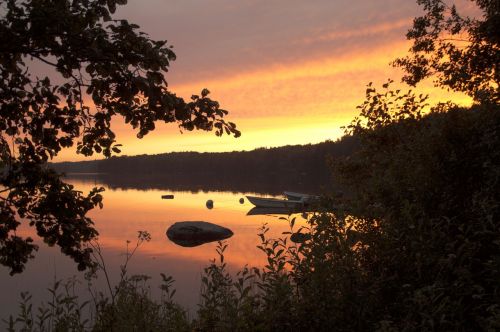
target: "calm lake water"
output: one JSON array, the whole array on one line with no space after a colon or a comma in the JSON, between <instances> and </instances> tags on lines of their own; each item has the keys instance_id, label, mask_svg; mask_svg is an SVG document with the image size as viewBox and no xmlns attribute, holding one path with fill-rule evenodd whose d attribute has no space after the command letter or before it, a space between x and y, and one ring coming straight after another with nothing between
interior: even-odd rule
<instances>
[{"instance_id":1,"label":"calm lake water","mask_svg":"<svg viewBox=\"0 0 500 332\"><path fill-rule=\"evenodd\" d=\"M266 196L258 193L244 193L205 191L170 191L151 189L146 190L109 188L106 184L90 178L79 178L66 180L78 190L89 192L94 186L102 186L106 188L104 195L104 208L91 211L90 216L94 221L99 234L99 242L103 250L107 265L115 282L119 277L119 266L123 263L127 239L134 245L139 230L148 231L152 237L151 241L142 245L129 264L129 274L145 274L152 277L151 288L153 295L158 288L161 272L170 275L175 279L176 301L191 312L195 312L199 297L201 274L211 259L216 258L216 242L189 248L176 245L166 237L166 230L174 223L180 221L208 221L231 229L235 234L225 242L229 245L224 256L230 271L237 271L246 264L250 266L262 266L266 263L264 254L256 248L260 240L257 234L264 223L268 224L270 237L277 237L290 229L287 221L279 219L283 215L246 215L253 206L245 199L242 205L238 201L247 194ZM49 248L38 240L30 228L23 228L18 234L31 235L40 246L35 259L29 262L26 269L22 274L10 277L6 268L0 266L0 318L4 318L9 314L17 313L21 291L28 291L32 294L34 303L47 302L49 295L47 289L57 279L65 279L75 276L83 280L83 274L77 271L76 266L71 260L61 254L58 248ZM176 197L172 200L160 199L162 194L172 194ZM84 297L89 297L85 290L86 285L82 284L79 292ZM205 203L210 198L214 203L213 209L207 209ZM296 215L298 227L306 222L300 215ZM104 277L96 285L104 290Z\"/></svg>"}]
</instances>

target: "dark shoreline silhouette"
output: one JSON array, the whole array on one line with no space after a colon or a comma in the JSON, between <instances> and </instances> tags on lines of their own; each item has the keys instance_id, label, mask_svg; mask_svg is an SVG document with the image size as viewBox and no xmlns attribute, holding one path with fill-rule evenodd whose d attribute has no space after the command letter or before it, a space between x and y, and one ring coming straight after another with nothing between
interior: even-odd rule
<instances>
[{"instance_id":1,"label":"dark shoreline silhouette","mask_svg":"<svg viewBox=\"0 0 500 332\"><path fill-rule=\"evenodd\" d=\"M92 181L106 185L111 189L134 189L145 190L154 189L176 191L215 191L248 192L271 194L280 194L285 190L316 194L320 194L332 187L331 172L326 159L350 155L357 145L351 136L336 142L328 141L324 143L283 147L240 152L212 153L202 153L190 152L153 155L125 156L93 161L56 163L49 165L59 172L64 173L67 178Z\"/></svg>"}]
</instances>

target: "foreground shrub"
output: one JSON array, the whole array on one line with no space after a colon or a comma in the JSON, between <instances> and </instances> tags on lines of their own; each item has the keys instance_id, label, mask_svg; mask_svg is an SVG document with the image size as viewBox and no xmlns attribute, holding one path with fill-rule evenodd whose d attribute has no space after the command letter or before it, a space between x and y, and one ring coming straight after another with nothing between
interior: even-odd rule
<instances>
[{"instance_id":1,"label":"foreground shrub","mask_svg":"<svg viewBox=\"0 0 500 332\"><path fill-rule=\"evenodd\" d=\"M98 303L96 313L96 319L91 331L189 331L189 325L186 313L181 307L173 302L172 298L171 287L172 279L162 275L163 279L162 292L162 298L160 302L154 301L151 295L151 290L147 283L149 277L145 276L133 276L122 281L114 303L109 303L107 299L103 299Z\"/></svg>"}]
</instances>

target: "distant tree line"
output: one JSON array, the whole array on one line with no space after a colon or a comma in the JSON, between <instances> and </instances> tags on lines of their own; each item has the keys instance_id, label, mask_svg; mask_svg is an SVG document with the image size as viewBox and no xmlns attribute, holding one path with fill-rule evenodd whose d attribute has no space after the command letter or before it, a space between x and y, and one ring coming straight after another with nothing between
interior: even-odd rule
<instances>
[{"instance_id":1,"label":"distant tree line","mask_svg":"<svg viewBox=\"0 0 500 332\"><path fill-rule=\"evenodd\" d=\"M141 189L148 189L152 188L176 190L209 190L254 191L272 193L277 193L283 190L293 190L316 191L322 186L331 186L331 171L328 166L327 158L337 158L351 154L356 148L356 140L350 136L336 142L328 141L317 144L299 145L274 148L261 148L251 151L210 153L184 152L167 153L163 154L113 157L101 160L78 162L67 162L51 164L52 168L71 177L80 176L84 173L96 173L97 178L112 187L131 187Z\"/></svg>"}]
</instances>

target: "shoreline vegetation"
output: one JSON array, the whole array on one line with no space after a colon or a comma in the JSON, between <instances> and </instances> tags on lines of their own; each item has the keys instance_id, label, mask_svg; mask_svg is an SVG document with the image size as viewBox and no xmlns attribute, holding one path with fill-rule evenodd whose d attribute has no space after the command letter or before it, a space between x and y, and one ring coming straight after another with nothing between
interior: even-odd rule
<instances>
[{"instance_id":1,"label":"shoreline vegetation","mask_svg":"<svg viewBox=\"0 0 500 332\"><path fill-rule=\"evenodd\" d=\"M90 321L83 321L80 301L59 286L56 305L35 313L29 304L29 297L24 293L19 316L8 321L11 330L44 331L66 330L83 331L272 331L278 329L290 331L348 331L451 330L455 331L494 330L500 328L500 293L497 288L500 277L499 180L500 108L489 106L435 108L430 114L391 119L386 125L370 128L370 123L348 128L346 134L358 136L361 146L353 154L331 161L333 174L345 194L324 195L322 205L309 215L307 227L295 230L293 218L283 218L292 228L279 239L267 239L265 225L258 235L261 241L259 247L269 262L263 268L243 267L235 276L228 273L224 256L228 245L220 243L214 260L203 270L201 300L195 317L189 319L185 310L175 304L175 282L163 275L162 300L152 300L147 276L127 276L125 268L119 285L109 287L109 294L89 303L94 313ZM288 238L294 231L310 235L303 243L291 243Z\"/></svg>"}]
</instances>

